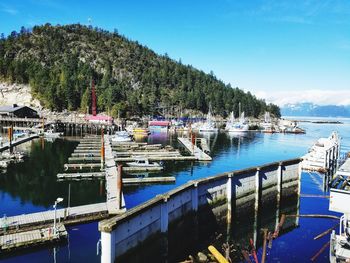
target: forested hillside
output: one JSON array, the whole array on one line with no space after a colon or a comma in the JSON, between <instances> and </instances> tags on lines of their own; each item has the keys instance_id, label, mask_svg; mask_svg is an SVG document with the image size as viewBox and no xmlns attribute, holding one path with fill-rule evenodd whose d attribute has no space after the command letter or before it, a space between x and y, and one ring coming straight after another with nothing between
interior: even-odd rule
<instances>
[{"instance_id":1,"label":"forested hillside","mask_svg":"<svg viewBox=\"0 0 350 263\"><path fill-rule=\"evenodd\" d=\"M172 60L166 55L158 55L148 48L126 38L116 31L112 33L104 30L75 24L62 26L54 26L47 24L43 26L36 26L29 30L22 27L20 32L12 32L7 38L2 34L0 41L0 77L3 81L21 83L29 83L32 89L32 93L45 107L56 110L85 110L90 103L90 85L91 79L95 80L98 99L98 111L110 110L115 116L119 112L121 116L144 115L152 115L160 113L163 109L177 111L188 109L199 110L206 113L210 104L214 113L227 116L231 110L238 116L238 103L241 102L242 110L249 116L258 116L267 110L279 117L279 108L275 105L268 105L251 94L225 84L212 74L207 74L188 65Z\"/></svg>"}]
</instances>

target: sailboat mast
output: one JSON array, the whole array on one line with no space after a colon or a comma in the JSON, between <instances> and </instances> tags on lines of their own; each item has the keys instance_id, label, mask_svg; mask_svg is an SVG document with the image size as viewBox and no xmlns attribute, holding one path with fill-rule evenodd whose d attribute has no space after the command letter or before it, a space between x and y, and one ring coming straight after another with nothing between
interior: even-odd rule
<instances>
[{"instance_id":1,"label":"sailboat mast","mask_svg":"<svg viewBox=\"0 0 350 263\"><path fill-rule=\"evenodd\" d=\"M241 115L241 103L239 101L239 118Z\"/></svg>"}]
</instances>

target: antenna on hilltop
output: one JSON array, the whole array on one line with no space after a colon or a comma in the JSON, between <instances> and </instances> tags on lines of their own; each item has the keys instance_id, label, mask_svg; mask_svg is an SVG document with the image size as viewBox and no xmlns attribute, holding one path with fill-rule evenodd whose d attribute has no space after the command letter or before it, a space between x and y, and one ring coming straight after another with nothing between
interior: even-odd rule
<instances>
[{"instance_id":1,"label":"antenna on hilltop","mask_svg":"<svg viewBox=\"0 0 350 263\"><path fill-rule=\"evenodd\" d=\"M88 26L91 27L92 25L92 20L89 16L88 21Z\"/></svg>"}]
</instances>

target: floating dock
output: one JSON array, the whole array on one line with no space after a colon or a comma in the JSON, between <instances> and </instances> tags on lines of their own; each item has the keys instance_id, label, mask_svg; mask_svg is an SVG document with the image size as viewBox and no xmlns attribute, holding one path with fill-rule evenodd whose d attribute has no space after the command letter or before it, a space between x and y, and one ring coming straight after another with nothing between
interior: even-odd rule
<instances>
[{"instance_id":1,"label":"floating dock","mask_svg":"<svg viewBox=\"0 0 350 263\"><path fill-rule=\"evenodd\" d=\"M0 237L0 252L4 252L27 247L32 246L43 245L47 243L57 242L63 239L67 238L68 234L66 230L64 225L60 224L57 224L57 229L56 235L52 234L54 233L53 227L49 227L45 228L10 234L6 234Z\"/></svg>"},{"instance_id":2,"label":"floating dock","mask_svg":"<svg viewBox=\"0 0 350 263\"><path fill-rule=\"evenodd\" d=\"M159 155L157 156L150 156L146 158L150 161L194 161L199 160L194 156L163 156ZM129 157L118 157L114 159L117 162L131 162L135 161L139 159L139 156L133 156Z\"/></svg>"},{"instance_id":3,"label":"floating dock","mask_svg":"<svg viewBox=\"0 0 350 263\"><path fill-rule=\"evenodd\" d=\"M182 143L189 153L193 155L195 159L195 160L202 161L212 161L212 158L198 147L191 142L189 138L182 137L178 137L178 141Z\"/></svg>"},{"instance_id":4,"label":"floating dock","mask_svg":"<svg viewBox=\"0 0 350 263\"><path fill-rule=\"evenodd\" d=\"M123 185L124 184L132 184L153 183L173 182L177 179L173 176L168 176L164 177L148 177L122 178ZM57 178L61 180L77 180L86 179L101 178L105 178L106 175L105 172L98 172L94 173L73 173L61 174L57 174Z\"/></svg>"}]
</instances>

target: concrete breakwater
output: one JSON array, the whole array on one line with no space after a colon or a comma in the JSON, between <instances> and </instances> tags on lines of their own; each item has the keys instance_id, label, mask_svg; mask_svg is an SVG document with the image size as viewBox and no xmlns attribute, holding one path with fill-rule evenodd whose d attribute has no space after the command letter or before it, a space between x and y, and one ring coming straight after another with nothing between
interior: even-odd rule
<instances>
[{"instance_id":1,"label":"concrete breakwater","mask_svg":"<svg viewBox=\"0 0 350 263\"><path fill-rule=\"evenodd\" d=\"M222 215L230 226L239 209L244 210L249 207L253 208L254 227L256 230L253 235L254 243L258 244L258 218L264 208L274 206L277 218L279 217L282 201L285 197L300 194L300 177L301 171L299 163L302 159L294 159L286 161L277 162L257 167L225 173L210 177L189 182L177 188L162 195L159 195L144 203L127 211L125 214L100 222L99 227L102 247L101 262L113 262L131 250L151 240L162 240L161 245L166 248L168 244L164 237L181 223L185 222L192 218L208 218L213 215ZM203 220L203 224L210 225L209 221ZM295 206L298 208L299 200Z\"/></svg>"}]
</instances>

